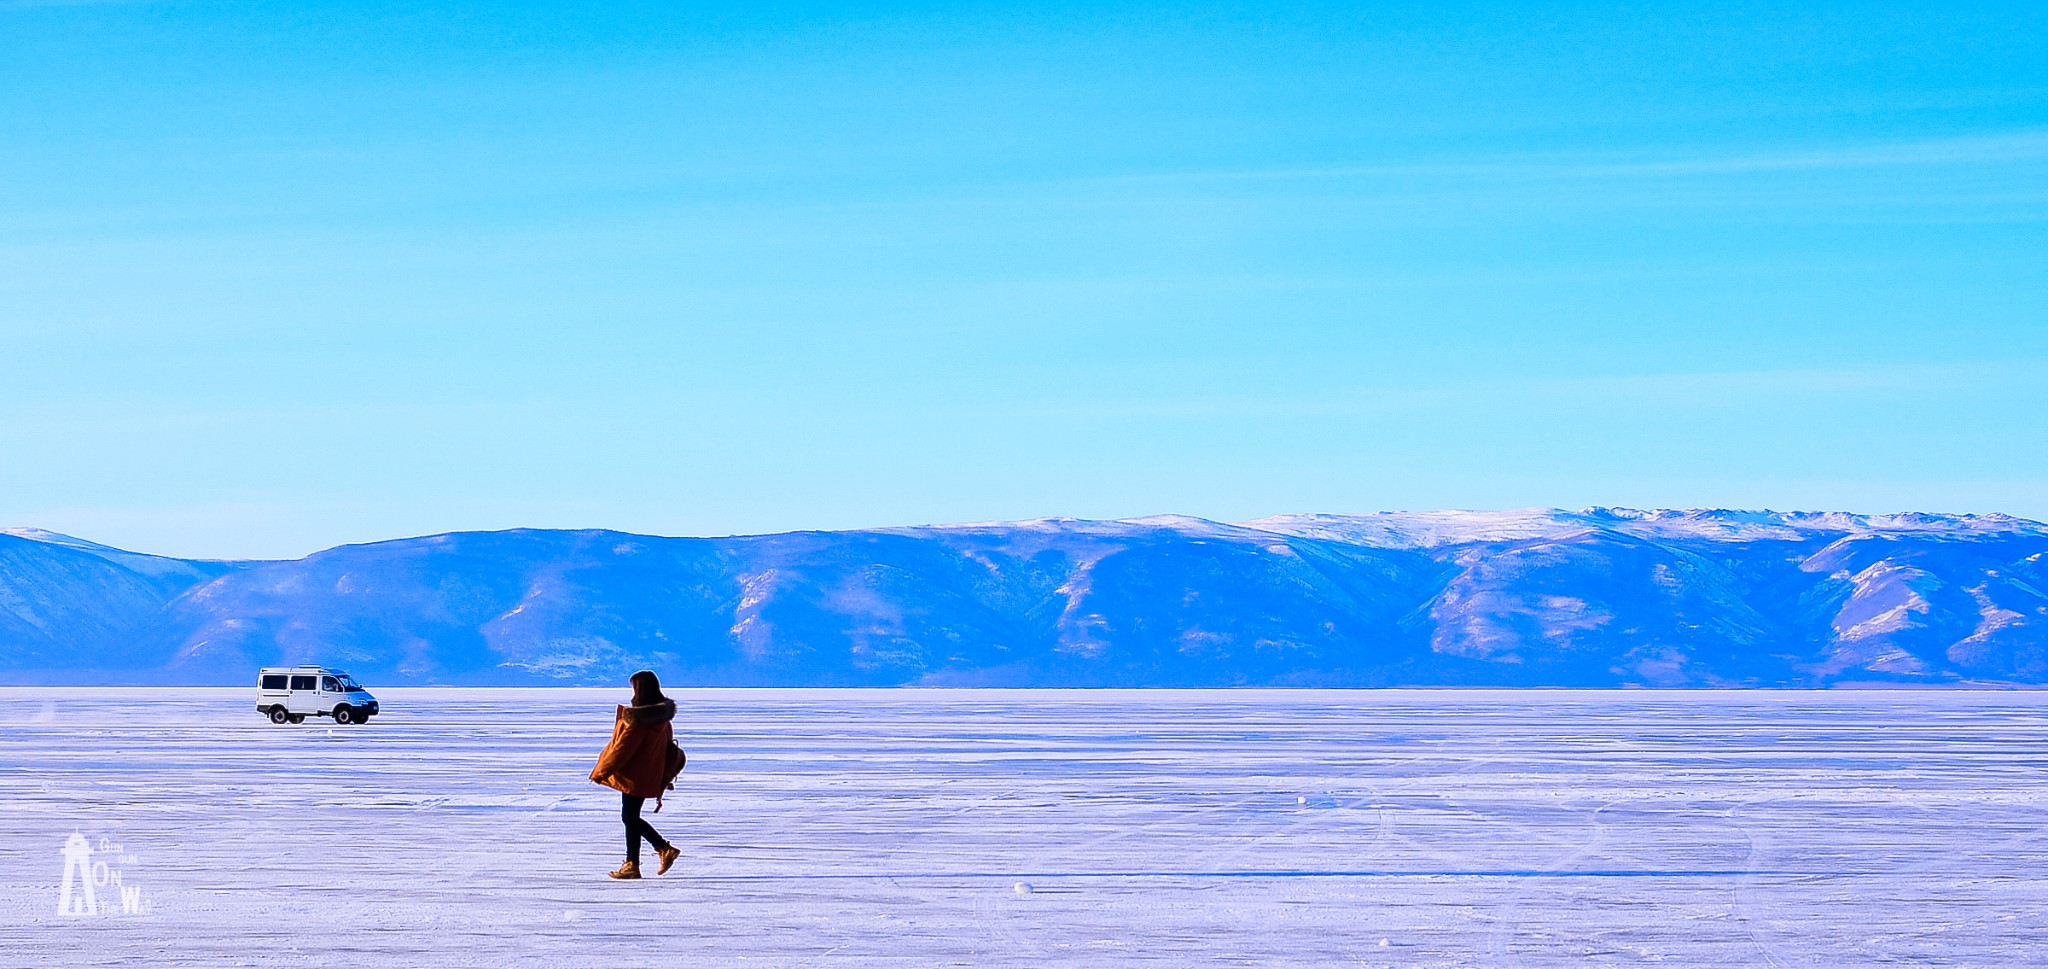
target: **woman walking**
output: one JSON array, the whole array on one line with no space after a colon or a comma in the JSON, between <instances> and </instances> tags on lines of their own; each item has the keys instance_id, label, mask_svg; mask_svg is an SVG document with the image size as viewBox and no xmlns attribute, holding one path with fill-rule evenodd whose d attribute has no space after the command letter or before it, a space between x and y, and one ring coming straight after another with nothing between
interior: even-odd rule
<instances>
[{"instance_id":1,"label":"woman walking","mask_svg":"<svg viewBox=\"0 0 2048 969\"><path fill-rule=\"evenodd\" d=\"M646 799L660 797L671 775L668 768L675 703L662 694L656 674L645 670L632 674L632 706L618 706L613 735L590 776L591 780L622 792L622 817L626 831L627 859L619 869L608 873L615 879L640 879L639 856L643 837L654 845L659 861L658 875L668 871L680 852L639 815Z\"/></svg>"}]
</instances>

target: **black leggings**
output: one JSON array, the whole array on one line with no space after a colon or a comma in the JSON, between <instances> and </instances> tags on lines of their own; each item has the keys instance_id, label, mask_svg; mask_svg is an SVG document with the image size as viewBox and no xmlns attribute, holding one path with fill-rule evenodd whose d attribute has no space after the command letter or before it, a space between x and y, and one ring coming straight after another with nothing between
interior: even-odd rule
<instances>
[{"instance_id":1,"label":"black leggings","mask_svg":"<svg viewBox=\"0 0 2048 969\"><path fill-rule=\"evenodd\" d=\"M643 836L659 850L666 850L671 845L639 814L646 799L628 794L622 796L622 819L625 825L627 846L627 858L635 862L639 861L641 841Z\"/></svg>"}]
</instances>

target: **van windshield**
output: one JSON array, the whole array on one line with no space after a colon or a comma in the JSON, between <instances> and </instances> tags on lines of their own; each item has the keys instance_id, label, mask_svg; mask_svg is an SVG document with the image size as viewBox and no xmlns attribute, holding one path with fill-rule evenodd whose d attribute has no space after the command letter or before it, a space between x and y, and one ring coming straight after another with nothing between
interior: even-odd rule
<instances>
[{"instance_id":1,"label":"van windshield","mask_svg":"<svg viewBox=\"0 0 2048 969\"><path fill-rule=\"evenodd\" d=\"M364 689L353 678L345 674L338 676L339 683L343 692L354 692L361 691Z\"/></svg>"}]
</instances>

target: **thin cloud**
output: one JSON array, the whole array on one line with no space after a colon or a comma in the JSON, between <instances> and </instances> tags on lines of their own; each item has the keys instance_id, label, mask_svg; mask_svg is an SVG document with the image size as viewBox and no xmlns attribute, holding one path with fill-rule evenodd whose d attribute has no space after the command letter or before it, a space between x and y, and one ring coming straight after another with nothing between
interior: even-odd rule
<instances>
[{"instance_id":1,"label":"thin cloud","mask_svg":"<svg viewBox=\"0 0 2048 969\"><path fill-rule=\"evenodd\" d=\"M2048 131L2030 131L2006 135L1931 140L1723 158L1652 162L1611 166L1605 170L1620 174L1694 174L1735 173L1815 169L1852 169L1954 164L1993 164L2048 159ZM1597 166L1588 172L1602 173Z\"/></svg>"},{"instance_id":2,"label":"thin cloud","mask_svg":"<svg viewBox=\"0 0 2048 969\"><path fill-rule=\"evenodd\" d=\"M1967 164L2003 164L2048 160L2048 130L2031 130L2009 134L1828 147L1765 153L1632 161L1546 160L1523 157L1480 161L1154 173L1086 179L1105 182L1160 181L1234 181L1405 178L1464 178L1475 177L1561 179L1619 177L1666 177L1696 175L1721 175L1810 170L1843 170Z\"/></svg>"},{"instance_id":3,"label":"thin cloud","mask_svg":"<svg viewBox=\"0 0 2048 969\"><path fill-rule=\"evenodd\" d=\"M1069 400L1030 411L1037 416L1066 419L1313 418L1438 411L1469 406L1478 401L1521 400L1623 405L1685 405L1696 409L1761 400L1878 392L1908 393L1946 390L1961 386L2032 385L2048 378L2048 360L2022 360L1998 362L1870 368L1707 371L1523 380L1456 381L1432 386L1378 387L1307 393L1232 393L1108 400Z\"/></svg>"}]
</instances>

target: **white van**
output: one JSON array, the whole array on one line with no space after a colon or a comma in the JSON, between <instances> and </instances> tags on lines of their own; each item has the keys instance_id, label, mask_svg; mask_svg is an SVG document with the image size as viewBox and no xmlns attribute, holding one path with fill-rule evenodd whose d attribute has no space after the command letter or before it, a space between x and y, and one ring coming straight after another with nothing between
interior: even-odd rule
<instances>
[{"instance_id":1,"label":"white van","mask_svg":"<svg viewBox=\"0 0 2048 969\"><path fill-rule=\"evenodd\" d=\"M337 724L363 723L380 710L377 700L344 671L316 666L264 667L259 671L259 693L255 707L275 724L302 723L307 716L331 716Z\"/></svg>"}]
</instances>

